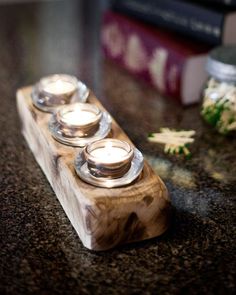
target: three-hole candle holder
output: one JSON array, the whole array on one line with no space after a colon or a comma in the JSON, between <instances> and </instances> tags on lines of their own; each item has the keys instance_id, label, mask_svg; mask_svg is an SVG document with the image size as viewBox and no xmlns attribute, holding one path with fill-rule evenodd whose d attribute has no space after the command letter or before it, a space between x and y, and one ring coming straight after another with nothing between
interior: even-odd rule
<instances>
[{"instance_id":1,"label":"three-hole candle holder","mask_svg":"<svg viewBox=\"0 0 236 295\"><path fill-rule=\"evenodd\" d=\"M142 153L132 144L127 136L101 104L92 92L81 82L71 75L53 75L42 79L35 86L22 88L17 93L17 105L22 124L22 132L29 146L55 192L63 208L83 243L87 248L95 250L106 250L120 244L143 240L158 236L168 228L170 212L170 201L166 187L160 178L156 175L148 164L143 158Z\"/></svg>"}]
</instances>

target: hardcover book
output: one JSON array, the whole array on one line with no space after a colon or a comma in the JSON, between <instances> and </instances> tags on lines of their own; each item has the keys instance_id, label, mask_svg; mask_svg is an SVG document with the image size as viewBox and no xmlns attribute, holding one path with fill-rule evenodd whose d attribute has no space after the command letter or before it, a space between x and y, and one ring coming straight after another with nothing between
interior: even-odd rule
<instances>
[{"instance_id":1,"label":"hardcover book","mask_svg":"<svg viewBox=\"0 0 236 295\"><path fill-rule=\"evenodd\" d=\"M228 6L236 7L236 0L208 0L206 1L212 4L216 4L216 2L223 5ZM203 0L202 0L202 2L207 2Z\"/></svg>"},{"instance_id":2,"label":"hardcover book","mask_svg":"<svg viewBox=\"0 0 236 295\"><path fill-rule=\"evenodd\" d=\"M213 45L224 44L236 44L236 11L232 11L232 9L217 6L217 2L215 5L206 5L195 2L191 2L182 0L134 0L116 0L113 5L115 10L138 18L149 23L167 28Z\"/></svg>"},{"instance_id":3,"label":"hardcover book","mask_svg":"<svg viewBox=\"0 0 236 295\"><path fill-rule=\"evenodd\" d=\"M102 27L102 44L104 55L127 70L133 75L142 79L150 83L163 94L177 99L186 105L199 101L201 89L207 77L205 70L206 53L209 51L209 47L204 46L200 44L190 42L178 37L171 33L155 28L146 25L114 12L105 12Z\"/></svg>"}]
</instances>

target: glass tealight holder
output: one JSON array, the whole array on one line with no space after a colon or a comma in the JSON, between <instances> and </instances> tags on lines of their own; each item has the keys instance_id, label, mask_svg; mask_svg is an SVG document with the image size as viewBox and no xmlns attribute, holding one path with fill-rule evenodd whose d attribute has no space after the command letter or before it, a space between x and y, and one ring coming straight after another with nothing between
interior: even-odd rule
<instances>
[{"instance_id":1,"label":"glass tealight holder","mask_svg":"<svg viewBox=\"0 0 236 295\"><path fill-rule=\"evenodd\" d=\"M88 169L93 176L97 177L110 178L112 179L121 177L127 173L131 166L131 162L133 158L134 154L134 149L127 142L115 139L104 139L92 143L86 146L84 150L84 155L86 162L87 160Z\"/></svg>"},{"instance_id":2,"label":"glass tealight holder","mask_svg":"<svg viewBox=\"0 0 236 295\"><path fill-rule=\"evenodd\" d=\"M32 94L32 100L34 105L39 109L46 112L53 112L57 107L74 102L78 101L79 102L85 102L89 94L89 91L85 84L84 84L75 77L70 75L62 74L56 74L50 76L44 77L33 87Z\"/></svg>"},{"instance_id":3,"label":"glass tealight holder","mask_svg":"<svg viewBox=\"0 0 236 295\"><path fill-rule=\"evenodd\" d=\"M96 105L87 103L75 103L59 107L57 109L53 114L49 122L49 129L53 137L61 143L73 146L82 147L89 143L103 138L107 136L110 131L111 127L111 118L109 114L100 110Z\"/></svg>"},{"instance_id":4,"label":"glass tealight holder","mask_svg":"<svg viewBox=\"0 0 236 295\"><path fill-rule=\"evenodd\" d=\"M99 128L99 123L101 119L102 113L100 109L93 104L79 103L74 103L76 104L71 104L59 109L56 115L57 120L61 127L61 131L65 136L70 137L78 136L79 137L86 137L93 136Z\"/></svg>"}]
</instances>

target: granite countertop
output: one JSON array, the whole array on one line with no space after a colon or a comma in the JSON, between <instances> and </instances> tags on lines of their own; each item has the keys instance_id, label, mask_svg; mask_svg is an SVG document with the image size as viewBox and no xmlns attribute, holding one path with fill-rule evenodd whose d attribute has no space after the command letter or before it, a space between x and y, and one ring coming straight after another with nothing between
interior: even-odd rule
<instances>
[{"instance_id":1,"label":"granite countertop","mask_svg":"<svg viewBox=\"0 0 236 295\"><path fill-rule=\"evenodd\" d=\"M158 95L156 91L141 83L111 63L102 59L99 53L98 40L99 18L101 8L97 1L52 1L39 4L6 5L0 6L0 104L0 169L1 214L0 241L0 294L203 294L233 294L235 290L235 216L236 174L235 137L224 138L202 122L199 113L199 106L183 108L173 102ZM171 228L161 237L143 242L127 245L105 252L93 252L84 248L41 170L35 161L20 131L20 126L15 103L15 93L17 88L34 83L41 77L48 74L62 72L74 74L86 83L96 94L137 146L147 157L152 166L165 182L169 190L174 210ZM192 147L192 158L188 160L165 155L161 146L147 142L147 133L157 131L161 127L192 129L197 130L196 141Z\"/></svg>"}]
</instances>

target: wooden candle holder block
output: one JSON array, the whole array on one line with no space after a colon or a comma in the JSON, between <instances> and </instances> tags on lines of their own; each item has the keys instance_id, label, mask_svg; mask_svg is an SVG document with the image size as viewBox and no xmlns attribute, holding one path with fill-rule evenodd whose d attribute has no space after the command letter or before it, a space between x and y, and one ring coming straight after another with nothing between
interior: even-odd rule
<instances>
[{"instance_id":1,"label":"wooden candle holder block","mask_svg":"<svg viewBox=\"0 0 236 295\"><path fill-rule=\"evenodd\" d=\"M153 171L149 164L145 161L143 170L139 177L131 184L123 187L115 188L101 188L93 186L81 180L77 175L74 168L74 158L81 149L64 145L54 140L51 135L48 129L48 122L51 115L40 111L33 106L31 99L31 95L32 87L26 87L17 91L17 105L22 124L22 132L38 163L41 167L57 196L63 208L85 247L94 250L105 250L113 247L119 244L143 240L155 237L160 235L168 228L170 213L170 202L167 190L163 182ZM130 140L114 120L112 120L112 137L130 142ZM87 101L95 104L102 109L104 109L92 92Z\"/></svg>"}]
</instances>

